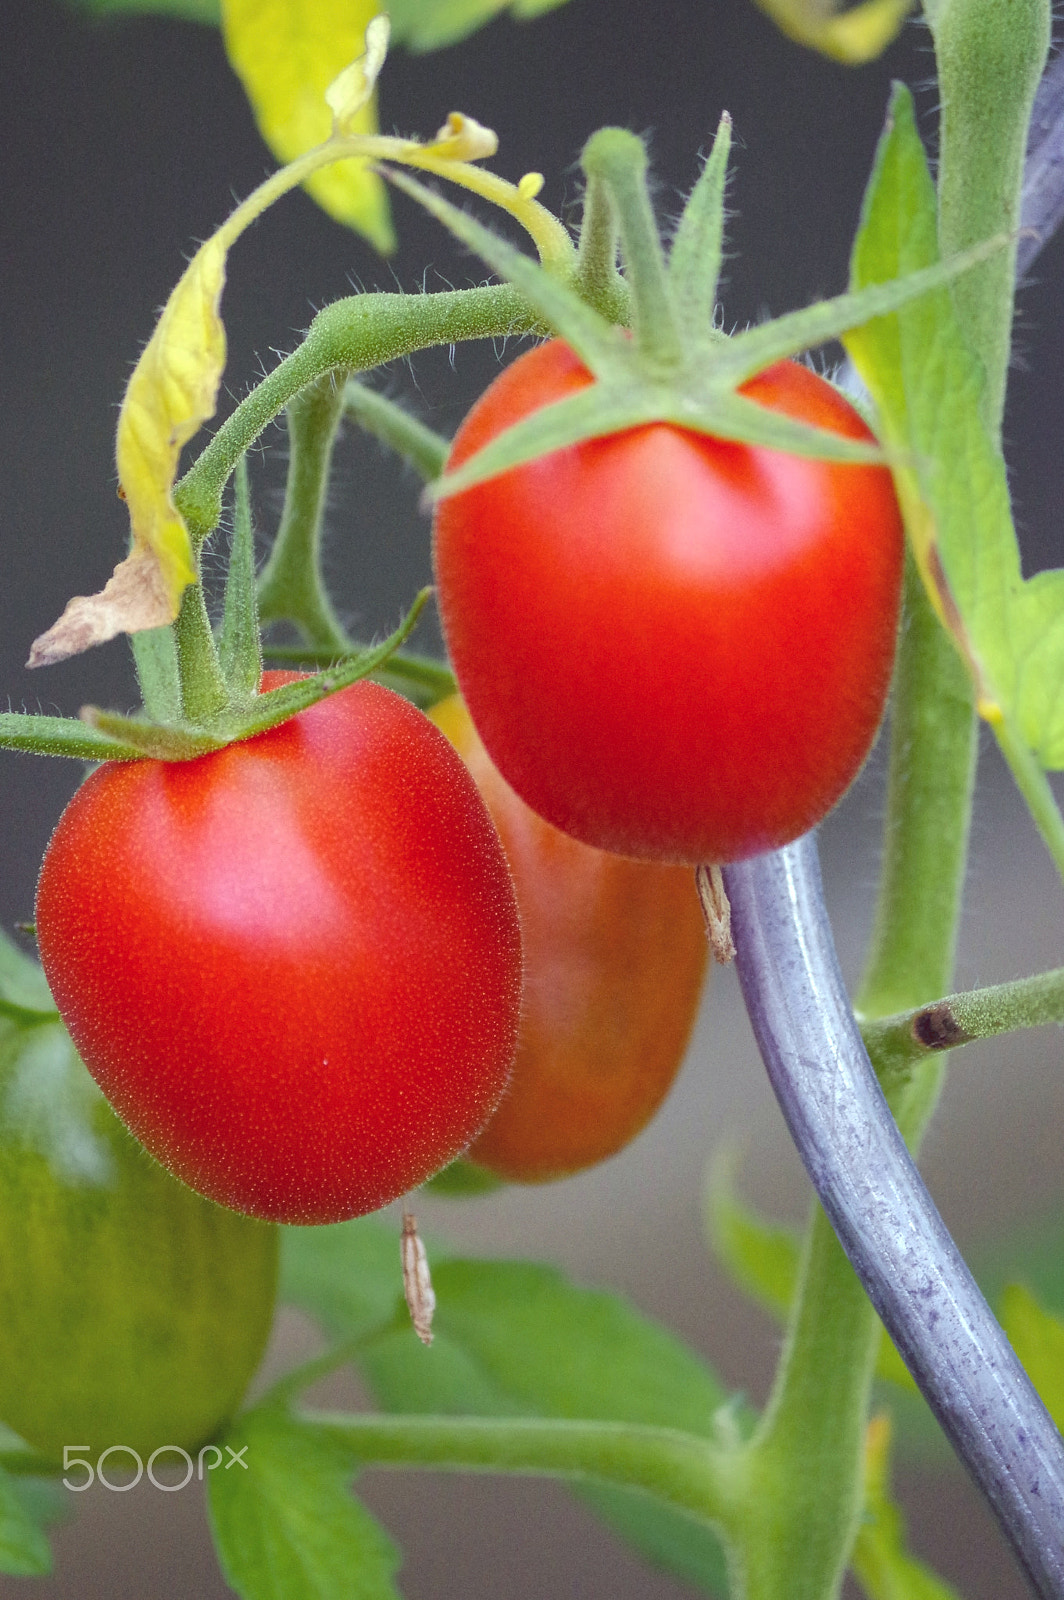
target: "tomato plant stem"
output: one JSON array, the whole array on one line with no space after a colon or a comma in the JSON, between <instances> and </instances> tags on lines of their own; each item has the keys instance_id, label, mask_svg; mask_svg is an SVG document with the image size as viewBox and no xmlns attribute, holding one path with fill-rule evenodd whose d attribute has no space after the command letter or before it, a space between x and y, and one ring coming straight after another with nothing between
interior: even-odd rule
<instances>
[{"instance_id":1,"label":"tomato plant stem","mask_svg":"<svg viewBox=\"0 0 1064 1600\"><path fill-rule=\"evenodd\" d=\"M863 1024L862 1034L881 1082L886 1086L910 1077L913 1067L940 1052L1020 1029L1064 1022L1064 967L1007 983L949 996L925 1006Z\"/></svg>"},{"instance_id":2,"label":"tomato plant stem","mask_svg":"<svg viewBox=\"0 0 1064 1600\"><path fill-rule=\"evenodd\" d=\"M860 1015L871 1018L913 1008L947 991L951 983L966 864L977 745L977 731L970 678L955 648L931 607L911 558L906 573L903 619L892 692L887 799L879 889L871 942L856 1004Z\"/></svg>"},{"instance_id":3,"label":"tomato plant stem","mask_svg":"<svg viewBox=\"0 0 1064 1600\"><path fill-rule=\"evenodd\" d=\"M622 1423L518 1418L461 1418L420 1416L339 1415L309 1411L300 1414L302 1421L347 1442L365 1464L544 1475L602 1482L640 1489L706 1522L719 1524L732 1516L731 1452L677 1430Z\"/></svg>"},{"instance_id":4,"label":"tomato plant stem","mask_svg":"<svg viewBox=\"0 0 1064 1600\"><path fill-rule=\"evenodd\" d=\"M593 134L584 149L582 164L589 179L598 181L607 189L619 227L627 279L632 295L632 321L641 352L660 361L667 369L680 366L683 348L668 282L666 267L646 181L647 155L643 141L626 129L604 128Z\"/></svg>"},{"instance_id":5,"label":"tomato plant stem","mask_svg":"<svg viewBox=\"0 0 1064 1600\"><path fill-rule=\"evenodd\" d=\"M296 624L308 643L345 652L349 647L347 636L334 611L322 580L320 554L322 525L335 437L342 412L346 372L330 371L301 390L287 405L290 451L285 497L280 523L270 556L259 580L259 613L261 622L290 621Z\"/></svg>"},{"instance_id":6,"label":"tomato plant stem","mask_svg":"<svg viewBox=\"0 0 1064 1600\"><path fill-rule=\"evenodd\" d=\"M343 415L380 440L411 465L426 482L443 474L450 441L436 433L402 407L370 387L350 378L343 390Z\"/></svg>"},{"instance_id":7,"label":"tomato plant stem","mask_svg":"<svg viewBox=\"0 0 1064 1600\"><path fill-rule=\"evenodd\" d=\"M968 1271L913 1164L877 1082L853 1020L823 908L815 843L809 835L793 846L725 869L735 926L739 977L769 1074L800 1153L847 1255L938 1420L994 1510L1039 1596L1064 1597L1064 1444ZM820 1386L804 1362L818 1406L857 1364L852 1346L843 1369L820 1369ZM807 1474L802 1433L796 1431L788 1462L790 1484ZM789 1386L802 1402L794 1375Z\"/></svg>"},{"instance_id":8,"label":"tomato plant stem","mask_svg":"<svg viewBox=\"0 0 1064 1600\"><path fill-rule=\"evenodd\" d=\"M183 593L180 610L174 626L184 717L192 723L207 723L226 709L229 697L214 640L201 583L197 582L187 587Z\"/></svg>"},{"instance_id":9,"label":"tomato plant stem","mask_svg":"<svg viewBox=\"0 0 1064 1600\"><path fill-rule=\"evenodd\" d=\"M583 299L613 322L626 323L630 312L627 286L617 267L619 231L615 210L604 182L596 172L586 173L586 181L574 287Z\"/></svg>"},{"instance_id":10,"label":"tomato plant stem","mask_svg":"<svg viewBox=\"0 0 1064 1600\"><path fill-rule=\"evenodd\" d=\"M824 1213L818 1206L806 1239L798 1295L770 1400L748 1454L738 1559L744 1579L743 1600L817 1600L837 1594L860 1517L864 1488L852 1454L862 1443L880 1327Z\"/></svg>"},{"instance_id":11,"label":"tomato plant stem","mask_svg":"<svg viewBox=\"0 0 1064 1600\"><path fill-rule=\"evenodd\" d=\"M1001 232L1015 234L1019 225L1024 156L1032 103L1049 47L1051 14L1050 0L928 0L925 10L935 44L941 111L938 176L940 247L944 257ZM993 438L999 440L1011 343L1016 240L1008 248L959 279L953 291L963 328L986 373L982 415Z\"/></svg>"},{"instance_id":12,"label":"tomato plant stem","mask_svg":"<svg viewBox=\"0 0 1064 1600\"><path fill-rule=\"evenodd\" d=\"M240 456L300 390L325 374L342 369L360 372L428 347L470 339L548 331L521 293L508 283L481 288L426 294L374 294L346 297L319 312L300 346L248 395L221 427L175 489L175 497L196 546L215 528L220 517L222 491Z\"/></svg>"}]
</instances>

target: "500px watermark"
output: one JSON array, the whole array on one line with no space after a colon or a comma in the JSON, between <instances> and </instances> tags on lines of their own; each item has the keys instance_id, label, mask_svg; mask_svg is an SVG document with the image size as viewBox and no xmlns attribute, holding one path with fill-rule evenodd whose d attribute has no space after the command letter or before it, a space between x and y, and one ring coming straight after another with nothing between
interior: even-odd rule
<instances>
[{"instance_id":1,"label":"500px watermark","mask_svg":"<svg viewBox=\"0 0 1064 1600\"><path fill-rule=\"evenodd\" d=\"M165 1492L173 1492L185 1488L195 1476L201 1482L207 1473L221 1467L227 1471L237 1465L248 1471L245 1445L236 1450L228 1446L209 1444L200 1449L195 1459L182 1447L164 1444L153 1451L145 1464L140 1454L128 1445L113 1445L99 1453L94 1466L87 1453L89 1446L65 1445L63 1455L63 1467L67 1473L76 1468L83 1469L84 1477L79 1481L64 1475L62 1482L69 1491L84 1492L96 1481L113 1492L125 1492L135 1487L145 1474L154 1487ZM174 1471L178 1462L168 1458L179 1458L185 1472L179 1481L168 1482L156 1476L156 1464ZM126 1481L113 1481L104 1469L114 1457L114 1471L133 1473Z\"/></svg>"}]
</instances>

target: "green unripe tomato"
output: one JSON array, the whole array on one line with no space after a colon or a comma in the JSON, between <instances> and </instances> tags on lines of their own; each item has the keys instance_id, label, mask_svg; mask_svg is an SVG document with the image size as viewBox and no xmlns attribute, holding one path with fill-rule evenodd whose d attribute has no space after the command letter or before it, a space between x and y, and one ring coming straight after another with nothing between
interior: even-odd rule
<instances>
[{"instance_id":1,"label":"green unripe tomato","mask_svg":"<svg viewBox=\"0 0 1064 1600\"><path fill-rule=\"evenodd\" d=\"M174 1180L134 1142L96 1089L59 1020L27 1027L0 1021L0 1419L40 1452L62 1462L64 1445L77 1445L92 1459L112 1445L128 1446L145 1459L162 1444L193 1451L216 1434L239 1403L263 1352L272 1316L277 1270L277 1229L215 1206ZM135 1463L117 1454L113 1471Z\"/></svg>"}]
</instances>

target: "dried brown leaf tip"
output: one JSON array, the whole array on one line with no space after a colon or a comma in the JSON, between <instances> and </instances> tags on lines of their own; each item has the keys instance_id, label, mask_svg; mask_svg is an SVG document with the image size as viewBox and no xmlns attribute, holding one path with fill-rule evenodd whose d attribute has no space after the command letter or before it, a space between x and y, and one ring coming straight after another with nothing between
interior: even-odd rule
<instances>
[{"instance_id":1,"label":"dried brown leaf tip","mask_svg":"<svg viewBox=\"0 0 1064 1600\"><path fill-rule=\"evenodd\" d=\"M712 864L701 864L696 868L695 881L705 921L707 935L714 960L719 964L728 964L735 958L735 948L731 932L731 913L720 867Z\"/></svg>"},{"instance_id":2,"label":"dried brown leaf tip","mask_svg":"<svg viewBox=\"0 0 1064 1600\"><path fill-rule=\"evenodd\" d=\"M168 625L173 619L172 592L155 551L139 546L115 568L112 576L102 591L92 596L77 596L70 600L57 622L33 642L27 665L30 669L52 665L109 640L122 632L132 632Z\"/></svg>"}]
</instances>

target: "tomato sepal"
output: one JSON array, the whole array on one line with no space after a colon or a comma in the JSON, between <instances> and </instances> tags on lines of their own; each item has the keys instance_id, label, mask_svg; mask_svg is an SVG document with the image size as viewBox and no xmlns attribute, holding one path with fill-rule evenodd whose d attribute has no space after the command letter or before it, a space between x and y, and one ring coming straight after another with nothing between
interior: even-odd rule
<instances>
[{"instance_id":1,"label":"tomato sepal","mask_svg":"<svg viewBox=\"0 0 1064 1600\"><path fill-rule=\"evenodd\" d=\"M142 717L129 717L90 706L83 708L79 719L11 713L0 715L0 747L98 762L146 759L188 761L274 728L317 702L381 670L413 630L432 591L427 586L420 591L399 627L381 643L305 679L260 694L239 712L229 711L209 725L163 725Z\"/></svg>"},{"instance_id":2,"label":"tomato sepal","mask_svg":"<svg viewBox=\"0 0 1064 1600\"><path fill-rule=\"evenodd\" d=\"M634 338L628 338L579 296L576 275L568 281L538 265L474 219L403 172L388 171L389 180L423 206L500 275L510 280L587 367L597 381L578 406L545 424L538 420L518 425L544 429L533 450L530 436L517 439L512 458L506 433L492 440L490 463L469 457L460 480L445 474L425 491L431 503L547 453L652 421L672 422L699 432L829 460L870 458L845 455L852 444L827 431L793 426L789 442L782 442L777 418L766 422L757 406L747 404L742 419L734 407L738 387L777 362L840 336L945 284L1007 246L1007 236L997 236L951 258L901 278L847 292L725 340L705 317L706 287L690 270L693 241L714 227L713 206L723 198L723 152L704 189L696 185L697 204L673 282L656 239L650 237L651 218L642 161L633 160L632 136L623 130L602 129L589 142L584 159L618 215L633 299ZM668 330L678 315L680 336L674 340ZM675 287L685 291L678 304Z\"/></svg>"}]
</instances>

